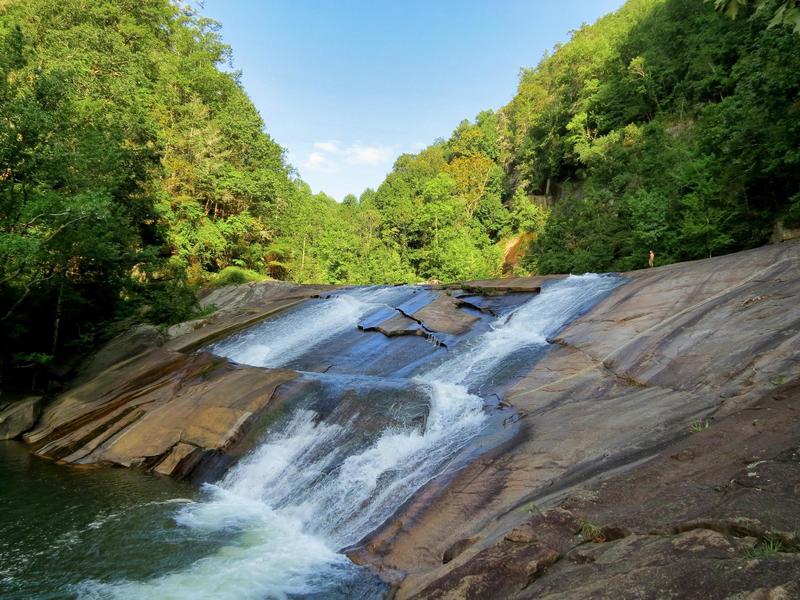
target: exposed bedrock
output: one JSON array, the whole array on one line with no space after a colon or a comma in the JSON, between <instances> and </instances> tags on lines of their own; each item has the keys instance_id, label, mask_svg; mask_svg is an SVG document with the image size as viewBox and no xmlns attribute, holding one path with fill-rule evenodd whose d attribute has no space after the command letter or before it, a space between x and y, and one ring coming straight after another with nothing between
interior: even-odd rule
<instances>
[{"instance_id":1,"label":"exposed bedrock","mask_svg":"<svg viewBox=\"0 0 800 600\"><path fill-rule=\"evenodd\" d=\"M516 411L503 434L489 440L455 471L436 477L403 504L398 512L348 553L356 562L374 564L393 584L398 598L527 598L538 597L693 598L792 598L800 593L800 349L800 243L790 242L726 256L629 273L627 282L551 338L550 350L533 365L517 356L508 358L519 376L499 407ZM541 287L546 278L470 282L451 287L405 288L396 304L375 304L355 317L357 306L340 302L339 308L352 322L295 362L280 363L299 369L243 366L198 349L305 301L324 303L329 288L262 282L212 291L201 302L218 307L211 316L161 331L143 326L116 339L88 363L72 387L43 407L34 398L3 407L2 415L14 414L13 428L38 454L72 464L129 466L180 478L202 479L215 476L250 447L285 402L301 402L332 422L355 422L366 440L388 427L426 428L428 398L404 378L420 362L441 357L454 344L490 328L491 316L505 314Z\"/></svg>"},{"instance_id":2,"label":"exposed bedrock","mask_svg":"<svg viewBox=\"0 0 800 600\"><path fill-rule=\"evenodd\" d=\"M174 326L163 332L151 326L140 326L118 337L87 361L71 388L46 405L38 416L39 404L32 404L27 412L14 405L7 409L31 418L16 427L7 437L21 436L38 455L77 465L113 465L139 468L178 478L204 478L228 454L232 453L250 430L261 422L279 386L298 377L294 371L283 369L262 369L237 365L207 353L190 354L191 350L270 316L328 288L271 283L233 286L213 291L200 302L218 308L210 317Z\"/></svg>"},{"instance_id":3,"label":"exposed bedrock","mask_svg":"<svg viewBox=\"0 0 800 600\"><path fill-rule=\"evenodd\" d=\"M741 544L757 547L777 532L800 530L800 467L796 452L800 444L800 396L794 384L800 377L800 244L786 243L727 256L628 273L629 281L555 336L552 348L505 398L521 415L517 437L463 469L429 502L409 503L400 514L351 552L356 561L377 563L387 572L407 574L397 592L398 597L499 598L562 594L566 597L709 597L708 586L720 585L719 598L735 592L779 589L784 582L798 581L798 553L786 552L749 564ZM575 519L597 519L598 527L623 525L641 538L607 539L584 562L563 560L580 539L568 532L544 549L518 546L506 537L540 511L558 506L572 495L589 498L588 504L567 504ZM691 543L670 530L677 523L706 519L748 519L762 523L761 534L725 528L700 536L731 550L723 564L711 555L691 554ZM747 503L731 500L760 475L734 475L758 460L767 460L758 467L776 469L769 481L785 481L780 492L751 494ZM694 575L706 573L694 596L680 576L681 568ZM563 578L548 587L551 572ZM740 577L741 569L752 569L752 578ZM591 512L598 502L605 508L601 515ZM797 548L787 539L783 549ZM690 569L684 562L699 557ZM659 569L647 565L670 562ZM602 584L590 581L603 576Z\"/></svg>"},{"instance_id":4,"label":"exposed bedrock","mask_svg":"<svg viewBox=\"0 0 800 600\"><path fill-rule=\"evenodd\" d=\"M0 432L4 438L22 437L38 455L74 465L111 465L136 468L178 478L205 479L216 477L238 457L259 442L258 436L282 403L313 402L310 407L322 418L351 425L365 439L391 427L425 428L430 399L416 384L401 379L381 378L403 366L427 359L426 353L441 351L421 342L422 347L381 339L370 341L352 323L298 367L308 372L304 376L289 368L272 368L239 364L199 349L308 300L323 303L330 301L330 286L300 286L275 282L223 287L204 296L200 304L217 308L209 317L179 324L163 330L143 324L115 338L85 364L70 388L42 408L40 399L26 399L0 408ZM455 340L484 319L485 310L465 304L444 292L411 287L398 307L387 307L388 321L378 310L376 326L361 326L362 331L376 330L396 336L394 319L409 323L439 345L440 339ZM383 340L382 362L375 367L377 377L349 378L347 365L355 361L355 372L370 372L361 363L378 359L368 350ZM345 375L329 372L324 384L313 371L330 371L325 351L334 351L341 359L337 365ZM500 306L502 301L493 299L489 304Z\"/></svg>"},{"instance_id":5,"label":"exposed bedrock","mask_svg":"<svg viewBox=\"0 0 800 600\"><path fill-rule=\"evenodd\" d=\"M296 376L294 372L280 369L270 370L235 366L210 354L187 355L163 349L156 349L110 368L90 381L66 393L45 409L37 427L24 435L24 440L34 445L37 454L76 464L112 464L129 467L141 467L167 475L181 477L189 475L198 465L227 450L264 410L278 386Z\"/></svg>"}]
</instances>

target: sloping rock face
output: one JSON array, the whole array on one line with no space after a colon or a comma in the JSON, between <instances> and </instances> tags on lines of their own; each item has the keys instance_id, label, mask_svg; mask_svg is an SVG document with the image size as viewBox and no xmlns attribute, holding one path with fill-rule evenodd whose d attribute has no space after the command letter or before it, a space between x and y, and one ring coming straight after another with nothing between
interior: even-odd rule
<instances>
[{"instance_id":1,"label":"sloping rock face","mask_svg":"<svg viewBox=\"0 0 800 600\"><path fill-rule=\"evenodd\" d=\"M277 282L232 286L214 290L201 298L201 305L217 309L208 317L172 326L165 331L149 326L137 327L116 338L87 362L72 387L46 406L39 417L39 403L8 408L7 437L22 437L38 455L75 465L115 465L200 481L220 475L224 468L257 442L256 435L269 420L272 405L319 397L322 403L314 408L319 414L340 411L339 420L358 422L357 429L367 436L392 425L386 418L400 419L409 426L425 427L429 397L417 398L413 384L401 390L388 389L378 378L364 382L333 378L336 385L323 391L309 372L303 380L296 370L242 365L198 349L318 295L326 297L333 286L299 286ZM483 309L439 291L414 287L397 307L389 306L375 317L375 323L359 327L365 331L379 331L388 338L400 335L422 336L434 344L414 339L425 349L380 337L365 336L354 326L321 348L344 356L358 344L367 345L354 353L355 362L383 360L374 368L393 371L414 363L465 333L484 318ZM299 370L328 372L333 365L326 363L326 357L312 354ZM348 363L346 355L337 369L346 375Z\"/></svg>"},{"instance_id":2,"label":"sloping rock face","mask_svg":"<svg viewBox=\"0 0 800 600\"><path fill-rule=\"evenodd\" d=\"M175 326L164 332L150 326L141 326L116 338L87 362L71 388L46 406L37 421L38 412L24 427L14 429L12 438L26 431L22 437L39 455L72 464L85 465L107 464L139 468L178 478L201 479L261 421L278 388L298 376L294 371L282 369L263 369L240 366L207 353L189 354L195 349L217 338L238 330L326 290L329 286L304 286L270 282L222 288L211 292L200 301L207 306L216 306L217 310L209 317Z\"/></svg>"},{"instance_id":3,"label":"sloping rock face","mask_svg":"<svg viewBox=\"0 0 800 600\"><path fill-rule=\"evenodd\" d=\"M786 388L779 403L771 398L775 389L800 377L800 244L788 243L727 256L626 274L631 280L553 338L554 347L504 400L515 407L521 418L519 435L463 470L431 506L410 508L387 527L366 539L354 555L406 574L397 597L500 598L562 594L566 597L708 597L706 585L692 592L678 574L693 555L672 537L682 519L723 518L718 509L721 496L732 493L730 472L767 457L786 456L800 445L800 399L795 388ZM482 584L496 580L496 571L517 555L505 537L536 511L557 505L577 489L600 486L586 497L602 498L616 473L638 473L661 459L663 469L683 468L683 474L667 483L655 478L622 487L598 520L603 525L621 522L645 537L658 527L667 541L648 538L632 543L606 541L619 546L619 560L642 561L637 575L624 576L623 567L602 571L619 583L609 589L608 579L594 588L588 583L614 555L576 560L562 582L546 588L548 573L569 563L557 557L552 567L529 569L515 578L513 595L507 587ZM797 554L782 555L780 569L767 558L753 568L752 585L730 574L747 566L742 544L757 548L776 532L793 530L787 521L774 518L778 513L798 515L795 463L774 459L781 478L790 482L781 494L753 496L753 505L731 505L723 519L745 518L763 523L759 530L715 529L732 562L708 572L708 583L732 594L797 580ZM716 428L736 417L749 425L712 439ZM770 411L774 436L763 437L764 411ZM723 490L698 499L698 485ZM697 450L678 448L684 438L699 441ZM644 568L646 562L671 561L659 571ZM642 504L655 518L642 525ZM663 493L684 480L680 495ZM724 451L714 456L708 444L723 444ZM584 520L588 512L582 504L574 516ZM649 503L644 503L637 484L647 489ZM757 474L737 479L752 485ZM795 539L786 539L783 548L794 549ZM699 561L689 572L706 572ZM550 545L562 559L570 554ZM680 510L696 500L690 513ZM792 576L776 577L781 568ZM666 582L660 587L654 583L659 576Z\"/></svg>"},{"instance_id":4,"label":"sloping rock face","mask_svg":"<svg viewBox=\"0 0 800 600\"><path fill-rule=\"evenodd\" d=\"M376 565L396 586L397 598L791 598L800 596L800 297L800 244L792 242L727 256L626 274L628 282L554 336L550 349L501 400L497 409L516 412L493 441L487 439L463 467L429 482L380 528L350 550L354 561ZM271 406L300 396L341 422L358 417L367 437L388 426L382 404L402 403L401 422L424 429L428 406L411 391L393 394L350 386L350 371L381 378L447 349L449 341L487 328L486 315L500 314L542 285L544 277L417 288L400 305L390 305L330 340L293 368L316 372L317 379L290 370L242 366L196 349L329 289L276 284L252 284L215 290L202 301L219 309L209 317L161 331L141 330L116 341L105 357L94 360L91 373L45 408L35 427L23 435L38 454L74 464L136 467L170 476L202 479L245 450L250 439L269 418ZM362 415L364 400L377 410ZM360 344L351 357L340 355Z\"/></svg>"},{"instance_id":5,"label":"sloping rock face","mask_svg":"<svg viewBox=\"0 0 800 600\"><path fill-rule=\"evenodd\" d=\"M112 464L129 467L139 467L176 477L186 477L198 466L230 448L266 408L278 386L296 377L293 371L259 369L235 366L210 354L187 355L162 349L158 349L110 368L87 383L68 392L46 408L37 427L23 436L23 440L35 445L37 454L75 464Z\"/></svg>"},{"instance_id":6,"label":"sloping rock face","mask_svg":"<svg viewBox=\"0 0 800 600\"><path fill-rule=\"evenodd\" d=\"M200 307L217 309L209 318L181 323L168 329L166 346L173 350L184 352L193 351L215 340L256 323L275 313L286 309L314 296L321 294L336 287L327 285L305 286L297 285L284 282L271 281L267 282L227 286L210 291L200 299Z\"/></svg>"},{"instance_id":7,"label":"sloping rock face","mask_svg":"<svg viewBox=\"0 0 800 600\"><path fill-rule=\"evenodd\" d=\"M534 501L516 508L515 515L526 520L500 540L475 553L465 550L456 568L446 571L413 596L421 598L793 598L800 594L800 532L797 528L800 497L800 383L776 388L747 409L714 421L670 445L643 465L572 490L558 501L559 507L529 518L542 508ZM570 515L576 527L560 531L553 540L550 514ZM548 557L533 568L516 557ZM502 573L502 588L493 586Z\"/></svg>"}]
</instances>

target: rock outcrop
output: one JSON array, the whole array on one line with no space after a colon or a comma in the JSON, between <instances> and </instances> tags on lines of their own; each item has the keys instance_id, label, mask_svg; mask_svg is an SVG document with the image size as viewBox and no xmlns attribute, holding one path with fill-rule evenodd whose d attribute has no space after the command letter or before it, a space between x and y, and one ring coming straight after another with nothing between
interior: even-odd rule
<instances>
[{"instance_id":1,"label":"rock outcrop","mask_svg":"<svg viewBox=\"0 0 800 600\"><path fill-rule=\"evenodd\" d=\"M552 349L505 398L521 414L520 431L512 441L488 453L462 471L427 506L413 503L353 552L359 561L377 562L385 569L408 574L398 590L398 597L509 597L504 588L481 587L477 580L495 581L485 551L514 560L507 545L496 545L527 519L530 510L556 506L577 489L600 485L602 499L603 483L619 473L638 473L660 459L669 470L684 466L686 478L704 468L706 477L694 485L727 489L731 479L725 470L796 449L800 440L800 398L794 387L779 393L780 403L771 398L780 385L800 377L800 244L788 243L717 258L628 273L629 282L554 337ZM698 496L697 487L683 486L683 495L665 496L657 479L640 482L651 496L646 509L659 516L658 522L633 518L623 523L642 535L690 516L677 510ZM702 440L701 445L720 444L714 429L733 417L744 419L755 437L751 446L733 432L724 440L729 454L711 455L707 447L698 463L698 451L678 447L683 439ZM725 518L763 519L779 510L799 514L796 498L763 494L761 503L727 514ZM609 504L600 524L616 523L624 514L639 515L642 497L633 483ZM520 597L536 597L540 591L567 593L568 587L547 588L539 566L536 577L518 579ZM620 586L605 594L615 597L681 597L651 583L651 595L626 595L633 579L620 578ZM762 449L757 443L766 410L774 415L775 434ZM745 565L736 531L720 532L737 551L730 570ZM691 519L713 514L720 497L698 501ZM754 591L761 580L778 585L787 580L766 575L752 579L754 587L731 585L720 589ZM574 581L596 578L595 567L575 567ZM475 582L475 594L452 583L460 577ZM765 525L764 537L790 525L784 522ZM457 557L450 550L464 540L472 540ZM647 543L647 552L656 553L667 546ZM585 518L589 511L577 510L575 518ZM668 456L696 457L683 462ZM780 475L792 480L789 466ZM639 573L644 586L647 569Z\"/></svg>"},{"instance_id":2,"label":"rock outcrop","mask_svg":"<svg viewBox=\"0 0 800 600\"><path fill-rule=\"evenodd\" d=\"M306 396L315 384L311 380L288 386L299 374L292 370L243 366L197 349L313 297L324 295L332 286L300 286L278 282L225 287L211 291L201 299L201 306L214 311L207 317L175 325L163 331L151 326L139 326L114 339L86 363L71 387L46 406L40 415L17 405L8 409L8 438L21 436L38 455L76 465L112 465L136 468L177 478L205 479L215 475L245 448L248 434L268 418L268 410L274 401ZM376 330L388 335L424 335L438 344L464 333L480 320L481 310L441 292L420 289L404 304L386 310L393 316L363 330ZM413 390L388 394L376 384L374 392L381 398L370 400L370 405L379 405L382 398L403 403L403 410L386 411L416 427L424 427L428 404L415 397ZM355 419L360 392L343 385L326 402ZM359 426L365 433L388 424L377 412L360 411Z\"/></svg>"},{"instance_id":3,"label":"rock outcrop","mask_svg":"<svg viewBox=\"0 0 800 600\"><path fill-rule=\"evenodd\" d=\"M404 305L393 307L386 318L378 319L372 323L359 325L360 329L367 331L377 331L389 337L404 335L422 336L438 344L446 345L449 338L464 334L479 321L479 317L469 311L487 312L491 314L490 310L486 311L479 305L445 294L427 292Z\"/></svg>"},{"instance_id":4,"label":"rock outcrop","mask_svg":"<svg viewBox=\"0 0 800 600\"><path fill-rule=\"evenodd\" d=\"M43 397L39 396L30 396L24 398L18 399L8 403L0 404L0 441L5 440L13 439L19 436L33 427L38 419L43 401Z\"/></svg>"},{"instance_id":5,"label":"rock outcrop","mask_svg":"<svg viewBox=\"0 0 800 600\"><path fill-rule=\"evenodd\" d=\"M624 274L629 281L551 338L550 350L503 396L497 410L516 412L506 428L480 448L461 469L429 482L380 528L349 551L355 562L372 564L394 584L397 598L788 598L800 596L800 348L800 243L791 242L731 255ZM87 366L84 378L44 408L37 424L14 425L38 454L74 464L110 464L140 468L170 476L200 479L245 448L248 437L268 420L271 405L295 394L306 398L322 383L289 370L246 367L198 350L202 346L329 289L271 283L234 286L210 292L201 302L217 309L211 316L162 331L144 328L116 340ZM403 364L414 365L421 347L431 353L447 350L408 336L423 336L439 344L488 326L487 318L519 304L522 292L536 293L547 278L516 278L418 289L403 304L372 313L361 329L383 333L368 339L375 356L359 357L360 371L372 375L360 362L373 359L382 374L389 344L404 348ZM413 391L347 390L346 377L336 381L342 398L318 394L322 408L341 420L353 419L362 403L400 403L405 410L362 414L364 435L374 435L388 424L385 415L424 429L427 406ZM344 335L312 357L310 370L332 377L350 372L330 356L356 342Z\"/></svg>"},{"instance_id":6,"label":"rock outcrop","mask_svg":"<svg viewBox=\"0 0 800 600\"><path fill-rule=\"evenodd\" d=\"M793 598L800 594L800 531L797 527L800 510L800 386L796 381L789 386L779 387L746 409L715 421L684 436L641 465L570 490L559 498L558 507L536 515L543 508L535 500L519 506L512 513L523 521L504 538L469 556L465 549L456 568L448 569L413 596L420 598L577 598L605 597L622 598ZM552 514L569 514L577 526L560 532L554 541L549 523ZM550 560L531 570L516 556L541 556L545 550ZM496 592L497 573L502 573L503 588ZM541 540L549 540L544 551ZM519 563L515 571L508 563Z\"/></svg>"},{"instance_id":7,"label":"rock outcrop","mask_svg":"<svg viewBox=\"0 0 800 600\"><path fill-rule=\"evenodd\" d=\"M212 291L200 301L204 306L217 308L209 317L172 327L163 332L151 326L140 326L116 338L87 362L72 387L46 406L37 422L38 412L22 426L16 425L5 437L21 436L39 455L72 464L85 465L107 464L139 468L178 478L202 479L261 421L278 387L298 377L295 372L283 369L263 369L236 365L207 353L190 353L209 342L243 328L326 290L330 286L299 286L283 283L270 282L222 288ZM16 415L29 414L15 405L8 409Z\"/></svg>"},{"instance_id":8,"label":"rock outcrop","mask_svg":"<svg viewBox=\"0 0 800 600\"><path fill-rule=\"evenodd\" d=\"M37 427L22 438L35 447L37 454L75 464L111 464L129 467L140 467L174 477L187 477L202 463L207 463L231 447L264 411L278 386L297 376L289 370L240 367L207 353L188 355L163 349L156 349L112 367L90 381L64 394L46 408Z\"/></svg>"}]
</instances>

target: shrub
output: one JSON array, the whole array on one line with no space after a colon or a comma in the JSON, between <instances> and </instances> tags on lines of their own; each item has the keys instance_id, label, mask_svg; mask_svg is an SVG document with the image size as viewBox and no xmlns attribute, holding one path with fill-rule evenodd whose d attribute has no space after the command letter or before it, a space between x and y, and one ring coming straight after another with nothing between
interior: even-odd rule
<instances>
[{"instance_id":1,"label":"shrub","mask_svg":"<svg viewBox=\"0 0 800 600\"><path fill-rule=\"evenodd\" d=\"M214 276L211 280L212 285L219 287L229 285L233 285L261 281L268 279L268 276L249 269L233 266L228 266Z\"/></svg>"}]
</instances>

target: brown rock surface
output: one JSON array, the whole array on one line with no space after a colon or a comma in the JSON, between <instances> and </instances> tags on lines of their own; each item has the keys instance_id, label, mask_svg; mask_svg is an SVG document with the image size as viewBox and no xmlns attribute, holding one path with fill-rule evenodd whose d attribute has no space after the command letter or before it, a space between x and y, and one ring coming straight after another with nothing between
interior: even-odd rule
<instances>
[{"instance_id":1,"label":"brown rock surface","mask_svg":"<svg viewBox=\"0 0 800 600\"><path fill-rule=\"evenodd\" d=\"M526 588L549 567L561 558L574 542L573 537L581 527L576 519L569 511L554 509L536 517L514 529L496 544L479 552L464 564L452 570L420 593L418 598L447 600L476 599L491 597L504 598Z\"/></svg>"},{"instance_id":2,"label":"brown rock surface","mask_svg":"<svg viewBox=\"0 0 800 600\"><path fill-rule=\"evenodd\" d=\"M800 571L800 325L800 243L787 243L737 254L627 274L629 281L555 336L553 347L504 399L518 410L517 434L456 473L432 482L352 553L357 560L376 563L384 574L407 574L397 590L398 598L605 598L796 598ZM47 406L36 428L23 436L40 454L73 463L139 467L175 477L196 477L223 452L231 452L260 419L279 387L296 376L290 371L236 366L208 354L186 353L320 291L291 285L251 284L213 291L203 301L220 307L211 317L170 329L166 345L109 365ZM464 331L475 316L461 307L459 299L443 295L410 315L392 317L391 331L406 331L417 325L445 333ZM462 289L490 294L537 289L542 278L470 283ZM280 390L306 385L301 380Z\"/></svg>"},{"instance_id":3,"label":"brown rock surface","mask_svg":"<svg viewBox=\"0 0 800 600\"><path fill-rule=\"evenodd\" d=\"M465 332L480 319L470 314L460 308L460 303L455 299L447 295L443 295L413 313L412 318L423 325L429 331L454 335L459 335Z\"/></svg>"},{"instance_id":4,"label":"brown rock surface","mask_svg":"<svg viewBox=\"0 0 800 600\"><path fill-rule=\"evenodd\" d=\"M529 277L513 277L496 280L472 280L453 285L447 287L460 289L465 291L488 295L504 294L509 293L537 293L541 291L541 284L548 280L562 278L564 275L553 275L549 276Z\"/></svg>"},{"instance_id":5,"label":"brown rock surface","mask_svg":"<svg viewBox=\"0 0 800 600\"><path fill-rule=\"evenodd\" d=\"M287 370L240 367L206 353L191 355L186 354L220 337L256 322L330 288L326 286L299 286L275 282L216 288L200 301L206 306L216 305L217 310L209 317L171 327L165 334L149 326L139 327L114 339L90 360L71 388L46 406L35 427L23 436L37 454L75 464L109 464L141 468L176 477L202 478L204 469L236 444L262 416L278 386L296 377L296 373Z\"/></svg>"},{"instance_id":6,"label":"brown rock surface","mask_svg":"<svg viewBox=\"0 0 800 600\"><path fill-rule=\"evenodd\" d=\"M40 412L43 399L41 396L29 396L29 397L18 399L6 404L0 405L0 440L7 440L16 438L33 427L35 424Z\"/></svg>"},{"instance_id":7,"label":"brown rock surface","mask_svg":"<svg viewBox=\"0 0 800 600\"><path fill-rule=\"evenodd\" d=\"M396 521L365 541L361 549L387 568L409 573L398 592L400 598L433 593L430 586L494 544L525 519L531 506L552 505L567 493L596 480L636 468L654 457L667 456L670 465L697 466L697 459L680 461L668 457L684 450L672 447L687 434L692 421L711 422L729 415L747 415L751 422L759 419L758 413L750 414L750 407L782 382L800 379L800 244L788 243L706 260L678 264L627 274L629 281L557 335L555 346L505 399L524 414L519 435L500 450L488 454L460 472L427 509L397 516ZM775 423L780 430L772 448L792 446L789 426L792 407ZM444 566L441 555L460 540L476 537L480 540ZM613 510L629 510L623 494ZM774 509L762 506L753 512ZM729 447L739 448L735 438ZM652 508L657 515L665 510Z\"/></svg>"},{"instance_id":8,"label":"brown rock surface","mask_svg":"<svg viewBox=\"0 0 800 600\"><path fill-rule=\"evenodd\" d=\"M465 309L492 314L492 310L438 291L433 291L433 298L423 306L413 311L405 310L402 306L394 307L397 313L379 323L360 328L367 331L377 331L389 337L404 335L413 335L425 337L437 343L443 343L436 334L445 334L453 336L462 335L471 329L481 318Z\"/></svg>"},{"instance_id":9,"label":"brown rock surface","mask_svg":"<svg viewBox=\"0 0 800 600\"><path fill-rule=\"evenodd\" d=\"M377 331L389 337L405 335L416 335L425 336L425 331L421 325L415 320L400 313L398 313L376 325L367 327L359 327L365 331Z\"/></svg>"},{"instance_id":10,"label":"brown rock surface","mask_svg":"<svg viewBox=\"0 0 800 600\"><path fill-rule=\"evenodd\" d=\"M535 582L518 580L513 590L466 597L509 598L759 598L767 590L784 590L788 599L800 594L800 450L800 381L795 381L776 390L785 399L777 403L772 391L747 409L712 422L709 427L675 441L643 465L574 490L560 500L560 510L571 513L578 522L591 524L605 543L591 543L590 538L566 536L561 545L569 543L572 549L550 564L545 574L539 571ZM533 544L541 538L542 522L534 517L476 555L466 556L458 570L446 571L416 596L423 598L449 597L447 593L458 573L470 572L473 588L494 580L497 569L507 569L504 563L515 559L505 541ZM522 515L537 509L530 503L514 511ZM494 557L494 564L486 563L486 556ZM676 456L693 457L681 461Z\"/></svg>"},{"instance_id":11,"label":"brown rock surface","mask_svg":"<svg viewBox=\"0 0 800 600\"><path fill-rule=\"evenodd\" d=\"M76 385L91 379L113 365L131 358L151 348L161 346L165 340L165 333L158 327L151 324L140 324L117 336L103 346L102 350L94 354L79 367L79 375L71 384Z\"/></svg>"},{"instance_id":12,"label":"brown rock surface","mask_svg":"<svg viewBox=\"0 0 800 600\"><path fill-rule=\"evenodd\" d=\"M188 476L200 463L230 448L266 408L278 386L296 377L293 371L233 366L228 361L205 353L190 356L162 349L157 349L111 368L88 382L65 393L46 408L37 427L23 437L34 446L37 454L75 464L112 464L130 467L139 467L178 477Z\"/></svg>"}]
</instances>

